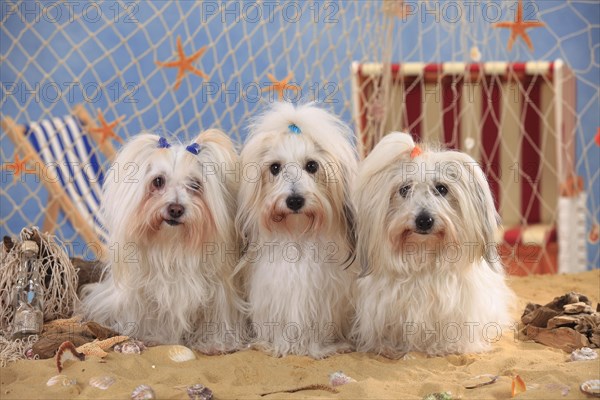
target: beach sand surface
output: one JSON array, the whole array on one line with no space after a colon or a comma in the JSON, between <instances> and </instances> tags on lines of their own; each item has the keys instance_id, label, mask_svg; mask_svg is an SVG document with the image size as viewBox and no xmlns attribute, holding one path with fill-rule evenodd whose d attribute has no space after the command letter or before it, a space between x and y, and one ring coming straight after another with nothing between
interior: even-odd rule
<instances>
[{"instance_id":1,"label":"beach sand surface","mask_svg":"<svg viewBox=\"0 0 600 400\"><path fill-rule=\"evenodd\" d=\"M420 399L429 393L450 391L455 398L472 399L506 399L511 397L511 376L521 375L529 390L514 397L521 399L562 399L585 398L579 387L582 382L593 379L600 379L600 360L567 362L568 353L532 342L517 341L514 331L505 331L489 353L458 355L430 358L418 353L409 353L405 359L391 360L371 354L353 353L337 355L318 361L306 357L290 356L283 358L274 358L254 350L247 350L228 355L214 356L197 355L197 359L181 363L172 362L168 356L169 346L160 346L148 349L140 355L125 355L111 351L105 359L90 357L84 361L68 361L62 373L77 381L77 385L47 387L46 383L50 377L58 374L54 359L44 360L21 360L0 369L0 399L88 399L128 399L134 388L141 384L151 385L159 399L188 399L185 386L200 383L212 389L215 399L333 398L338 399ZM517 321L528 301L544 304L569 291L581 292L591 298L594 309L600 297L600 270L571 275L547 275L509 278L510 285L518 295L518 303L513 315ZM339 370L358 381L337 387L337 394L321 390L309 390L292 393L278 393L260 397L265 393L317 384L328 384L328 374ZM461 385L465 379L482 374L500 375L495 384L468 390ZM90 378L106 375L116 378L116 383L106 390L100 390L89 385Z\"/></svg>"}]
</instances>

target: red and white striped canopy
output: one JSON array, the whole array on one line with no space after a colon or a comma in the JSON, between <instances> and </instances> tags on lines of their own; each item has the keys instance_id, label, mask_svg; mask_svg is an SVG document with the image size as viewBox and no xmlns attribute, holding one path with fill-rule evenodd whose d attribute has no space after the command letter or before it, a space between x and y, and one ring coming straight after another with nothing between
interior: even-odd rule
<instances>
[{"instance_id":1,"label":"red and white striped canopy","mask_svg":"<svg viewBox=\"0 0 600 400\"><path fill-rule=\"evenodd\" d=\"M442 143L447 147L461 150L479 160L488 177L498 209L507 228L528 226L529 232L519 229L504 233L507 241L547 241L557 218L557 202L560 185L574 176L575 136L575 81L573 73L559 60L554 62L537 62L517 63L495 62L474 64L458 63L427 64L415 63L385 65L376 63L353 64L354 115L361 155L365 156L383 135L393 130L409 132L419 141ZM530 238L520 237L530 233Z\"/></svg>"}]
</instances>

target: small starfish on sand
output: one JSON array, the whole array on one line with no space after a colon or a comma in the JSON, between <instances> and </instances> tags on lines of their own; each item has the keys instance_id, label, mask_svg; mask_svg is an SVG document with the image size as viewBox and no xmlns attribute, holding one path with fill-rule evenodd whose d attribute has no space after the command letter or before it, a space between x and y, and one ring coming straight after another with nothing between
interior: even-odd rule
<instances>
[{"instance_id":1,"label":"small starfish on sand","mask_svg":"<svg viewBox=\"0 0 600 400\"><path fill-rule=\"evenodd\" d=\"M281 80L277 80L274 75L268 73L267 75L269 79L273 82L261 90L263 92L273 90L277 91L278 99L283 97L285 90L292 90L296 92L302 89L297 85L288 83L293 77L293 73L289 73L285 78Z\"/></svg>"},{"instance_id":2,"label":"small starfish on sand","mask_svg":"<svg viewBox=\"0 0 600 400\"><path fill-rule=\"evenodd\" d=\"M79 353L83 353L87 356L96 356L101 358L105 357L109 353L105 352L115 345L129 339L129 336L116 336L103 340L95 340L91 342L83 344L76 349Z\"/></svg>"},{"instance_id":3,"label":"small starfish on sand","mask_svg":"<svg viewBox=\"0 0 600 400\"><path fill-rule=\"evenodd\" d=\"M122 144L124 139L115 134L114 129L124 118L124 116L121 116L111 123L107 123L104 117L102 112L98 108L98 118L100 122L101 126L99 127L90 128L91 133L97 133L101 135L100 142L102 145L107 139L112 138L116 140Z\"/></svg>"},{"instance_id":4,"label":"small starfish on sand","mask_svg":"<svg viewBox=\"0 0 600 400\"><path fill-rule=\"evenodd\" d=\"M181 41L181 37L177 36L177 51L179 59L180 60L168 62L155 61L158 66L170 68L178 68L177 78L176 76L175 91L179 88L183 77L186 71L190 72L207 80L209 76L191 64L201 57L206 51L208 47L205 46L192 55L188 57L185 55Z\"/></svg>"},{"instance_id":5,"label":"small starfish on sand","mask_svg":"<svg viewBox=\"0 0 600 400\"><path fill-rule=\"evenodd\" d=\"M519 0L516 15L515 22L501 22L493 24L492 27L497 28L507 28L511 30L511 35L509 39L507 47L508 51L511 51L514 43L518 37L521 37L531 51L535 50L533 44L529 36L526 31L531 28L540 27L544 27L546 24L538 21L523 21L523 1Z\"/></svg>"}]
</instances>

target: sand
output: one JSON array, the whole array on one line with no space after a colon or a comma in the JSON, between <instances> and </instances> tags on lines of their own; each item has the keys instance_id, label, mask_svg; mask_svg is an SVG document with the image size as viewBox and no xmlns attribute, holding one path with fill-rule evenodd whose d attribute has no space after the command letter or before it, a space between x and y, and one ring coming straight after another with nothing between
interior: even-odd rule
<instances>
[{"instance_id":1,"label":"sand","mask_svg":"<svg viewBox=\"0 0 600 400\"><path fill-rule=\"evenodd\" d=\"M530 388L515 398L557 399L584 398L578 387L583 381L600 378L600 361L566 362L568 353L531 342L516 341L513 332L505 332L489 353L429 358L417 353L410 353L407 360L391 360L370 354L354 353L333 356L327 359L316 361L306 357L291 356L277 359L253 350L249 350L222 356L206 356L198 354L198 359L178 364L168 358L168 345L152 348L139 355L127 355L111 352L104 360L89 358L83 362L69 362L62 373L78 381L76 386L46 386L47 379L58 373L53 359L37 361L20 360L0 370L0 399L129 398L131 391L139 384L151 384L159 399L186 399L185 385L201 383L213 389L216 399L244 398L253 399L295 398L394 399L398 398L419 399L431 392L450 391L455 397L504 399L510 397L511 376L519 374ZM517 320L527 301L545 303L569 291L576 291L589 295L595 306L600 297L600 270L573 275L510 277L510 284L519 297L518 309L514 313ZM341 370L358 381L338 387L339 394L318 390L302 391L292 394L277 394L261 397L262 393L295 388L313 384L327 384L329 373ZM495 384L471 390L464 389L460 383L466 378L485 373L501 376ZM104 392L88 385L89 378L102 375L110 375L116 378L116 383Z\"/></svg>"}]
</instances>

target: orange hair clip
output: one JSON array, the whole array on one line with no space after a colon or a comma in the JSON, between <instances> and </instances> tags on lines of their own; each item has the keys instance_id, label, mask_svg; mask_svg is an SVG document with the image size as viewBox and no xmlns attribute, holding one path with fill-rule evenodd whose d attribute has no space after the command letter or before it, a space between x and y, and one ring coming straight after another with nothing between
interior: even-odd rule
<instances>
[{"instance_id":1,"label":"orange hair clip","mask_svg":"<svg viewBox=\"0 0 600 400\"><path fill-rule=\"evenodd\" d=\"M417 145L415 145L415 146L411 152L410 156L412 160L413 159L417 157L422 154L422 152L421 148Z\"/></svg>"}]
</instances>

